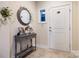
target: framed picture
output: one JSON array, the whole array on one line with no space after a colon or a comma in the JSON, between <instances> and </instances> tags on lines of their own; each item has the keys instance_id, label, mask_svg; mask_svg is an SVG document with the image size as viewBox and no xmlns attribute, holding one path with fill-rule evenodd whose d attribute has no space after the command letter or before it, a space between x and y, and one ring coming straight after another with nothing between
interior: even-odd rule
<instances>
[{"instance_id":1,"label":"framed picture","mask_svg":"<svg viewBox=\"0 0 79 59\"><path fill-rule=\"evenodd\" d=\"M40 12L40 23L46 23L46 16L45 9L41 9Z\"/></svg>"}]
</instances>

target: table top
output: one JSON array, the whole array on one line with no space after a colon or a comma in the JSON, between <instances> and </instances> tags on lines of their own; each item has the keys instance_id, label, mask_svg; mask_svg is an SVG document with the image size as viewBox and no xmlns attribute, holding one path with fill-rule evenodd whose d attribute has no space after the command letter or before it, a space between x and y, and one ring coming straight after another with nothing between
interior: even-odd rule
<instances>
[{"instance_id":1,"label":"table top","mask_svg":"<svg viewBox=\"0 0 79 59\"><path fill-rule=\"evenodd\" d=\"M26 33L19 35L15 35L15 38L19 38L28 37L34 37L38 34L34 33Z\"/></svg>"}]
</instances>

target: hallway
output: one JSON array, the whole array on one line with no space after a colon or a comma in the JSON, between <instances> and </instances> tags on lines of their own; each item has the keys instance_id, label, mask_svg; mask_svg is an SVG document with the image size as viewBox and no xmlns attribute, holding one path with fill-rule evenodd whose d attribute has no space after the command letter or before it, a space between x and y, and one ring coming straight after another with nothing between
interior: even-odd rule
<instances>
[{"instance_id":1,"label":"hallway","mask_svg":"<svg viewBox=\"0 0 79 59\"><path fill-rule=\"evenodd\" d=\"M15 58L15 54L16 55L19 53L24 52L24 54L26 49L26 51L31 50L29 47L33 48L34 45L37 49L37 50L32 53L25 58L62 58L79 58L79 1L48 1L0 1L0 11L2 11L2 13L0 13L0 58ZM5 22L5 17L2 15L5 14L7 15L8 14L6 10L7 9L11 15L8 15L8 16ZM6 11L6 13L5 12L3 13L3 10ZM50 48L52 49L47 49ZM55 49L57 50L52 50ZM10 19L9 17L10 16ZM27 40L28 39L30 40ZM59 51L60 50L62 51ZM68 51L70 52L67 52Z\"/></svg>"}]
</instances>

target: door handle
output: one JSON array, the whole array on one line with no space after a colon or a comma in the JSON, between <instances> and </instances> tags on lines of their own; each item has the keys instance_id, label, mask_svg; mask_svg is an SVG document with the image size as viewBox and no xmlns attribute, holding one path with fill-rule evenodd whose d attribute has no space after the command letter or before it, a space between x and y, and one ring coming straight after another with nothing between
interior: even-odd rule
<instances>
[{"instance_id":1,"label":"door handle","mask_svg":"<svg viewBox=\"0 0 79 59\"><path fill-rule=\"evenodd\" d=\"M53 27L48 27L51 28Z\"/></svg>"},{"instance_id":2,"label":"door handle","mask_svg":"<svg viewBox=\"0 0 79 59\"><path fill-rule=\"evenodd\" d=\"M48 30L51 31L53 30Z\"/></svg>"}]
</instances>

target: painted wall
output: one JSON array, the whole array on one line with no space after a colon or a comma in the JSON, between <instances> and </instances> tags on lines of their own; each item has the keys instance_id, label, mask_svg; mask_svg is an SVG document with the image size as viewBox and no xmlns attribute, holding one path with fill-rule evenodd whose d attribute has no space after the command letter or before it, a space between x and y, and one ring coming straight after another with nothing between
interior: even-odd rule
<instances>
[{"instance_id":1,"label":"painted wall","mask_svg":"<svg viewBox=\"0 0 79 59\"><path fill-rule=\"evenodd\" d=\"M78 2L73 2L72 7L73 11L72 16L72 49L74 50L78 50L79 48L79 44L78 46L79 42L79 8L78 10L79 7Z\"/></svg>"},{"instance_id":2,"label":"painted wall","mask_svg":"<svg viewBox=\"0 0 79 59\"><path fill-rule=\"evenodd\" d=\"M77 26L78 30L78 51L79 49L79 1L78 3L78 7L77 12L78 10L78 16L77 14L78 18L77 21L78 19L78 28Z\"/></svg>"},{"instance_id":3,"label":"painted wall","mask_svg":"<svg viewBox=\"0 0 79 59\"><path fill-rule=\"evenodd\" d=\"M13 15L11 17L11 21L8 22L10 23L6 23L8 24L4 26L4 25L0 27L0 57L11 57L9 56L14 57L14 48L15 50L14 45L14 36L18 31L18 27L22 27L20 26L24 27L18 22L17 17L17 11L22 5L22 7L26 7L30 12L32 16L32 20L30 26L32 26L33 27L35 32L36 32L36 28L35 30L36 26L36 19L37 21L36 16L36 11L35 2L31 2L25 1L27 2L23 1L25 2L19 1L21 2L17 1L15 2L11 1L13 2L7 2L9 1L6 2L5 0L4 2L0 2L0 9L3 7L9 7L12 11Z\"/></svg>"}]
</instances>

